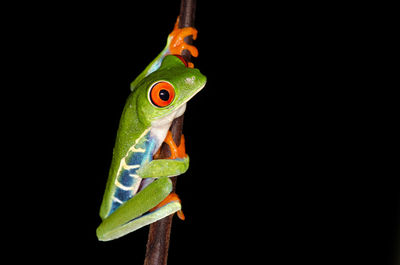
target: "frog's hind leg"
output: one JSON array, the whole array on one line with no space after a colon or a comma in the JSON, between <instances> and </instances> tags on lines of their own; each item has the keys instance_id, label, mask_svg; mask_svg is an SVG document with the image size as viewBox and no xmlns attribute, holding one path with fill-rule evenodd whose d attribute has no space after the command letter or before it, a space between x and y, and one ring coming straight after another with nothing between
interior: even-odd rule
<instances>
[{"instance_id":1,"label":"frog's hind leg","mask_svg":"<svg viewBox=\"0 0 400 265\"><path fill-rule=\"evenodd\" d=\"M99 240L102 241L107 241L115 239L134 231L146 225L150 224L176 212L181 210L181 204L178 197L168 195L172 192L172 183L170 179L165 177L163 177L154 181L117 209L101 223L96 232Z\"/></svg>"},{"instance_id":2,"label":"frog's hind leg","mask_svg":"<svg viewBox=\"0 0 400 265\"><path fill-rule=\"evenodd\" d=\"M133 220L126 224L127 229L128 227L134 227L134 229L129 231L131 232L136 230L144 226L148 225L157 221L161 219L177 212L177 214L180 219L184 219L185 218L181 210L181 203L178 201L174 200L169 202L165 205L152 211L152 210L149 211L143 215Z\"/></svg>"}]
</instances>

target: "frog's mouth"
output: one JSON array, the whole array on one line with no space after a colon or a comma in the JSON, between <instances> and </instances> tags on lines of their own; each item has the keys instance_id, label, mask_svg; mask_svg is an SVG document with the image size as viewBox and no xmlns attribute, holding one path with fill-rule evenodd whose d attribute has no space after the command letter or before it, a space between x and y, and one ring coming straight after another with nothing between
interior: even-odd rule
<instances>
[{"instance_id":1,"label":"frog's mouth","mask_svg":"<svg viewBox=\"0 0 400 265\"><path fill-rule=\"evenodd\" d=\"M203 85L193 92L193 94L191 95L184 101L177 106L173 106L173 104L166 108L176 108L172 112L163 116L157 117L159 118L152 122L152 127L157 127L161 125L166 123L170 123L176 118L184 114L186 107L187 102L189 101L206 86L205 85L204 83Z\"/></svg>"}]
</instances>

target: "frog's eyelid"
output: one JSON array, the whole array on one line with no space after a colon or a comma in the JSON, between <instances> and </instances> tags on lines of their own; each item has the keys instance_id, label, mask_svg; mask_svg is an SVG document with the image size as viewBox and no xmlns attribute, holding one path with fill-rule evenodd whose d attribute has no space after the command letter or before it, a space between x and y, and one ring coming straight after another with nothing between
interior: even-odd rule
<instances>
[{"instance_id":1,"label":"frog's eyelid","mask_svg":"<svg viewBox=\"0 0 400 265\"><path fill-rule=\"evenodd\" d=\"M189 64L188 63L183 56L174 54L174 56L176 56L178 58L184 63L185 67L188 67Z\"/></svg>"}]
</instances>

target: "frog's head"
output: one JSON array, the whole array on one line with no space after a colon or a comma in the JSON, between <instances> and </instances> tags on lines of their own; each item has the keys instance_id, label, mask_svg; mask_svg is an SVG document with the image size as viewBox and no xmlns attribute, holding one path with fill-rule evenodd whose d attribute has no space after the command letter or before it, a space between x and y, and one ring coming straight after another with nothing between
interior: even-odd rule
<instances>
[{"instance_id":1,"label":"frog's head","mask_svg":"<svg viewBox=\"0 0 400 265\"><path fill-rule=\"evenodd\" d=\"M160 68L146 77L142 81L135 90L137 90L137 113L141 121L145 123L169 123L175 118L183 114L185 110L186 104L189 100L205 86L206 81L206 77L201 74L199 70L187 67L187 63L181 56L169 55L164 58L161 64Z\"/></svg>"}]
</instances>

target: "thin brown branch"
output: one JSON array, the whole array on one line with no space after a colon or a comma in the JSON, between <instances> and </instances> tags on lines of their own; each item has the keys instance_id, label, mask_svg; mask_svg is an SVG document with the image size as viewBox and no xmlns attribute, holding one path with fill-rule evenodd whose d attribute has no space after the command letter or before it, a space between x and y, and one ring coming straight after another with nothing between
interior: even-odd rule
<instances>
[{"instance_id":1,"label":"thin brown branch","mask_svg":"<svg viewBox=\"0 0 400 265\"><path fill-rule=\"evenodd\" d=\"M166 265L167 263L170 235L173 215L170 215L150 225L146 250L144 265ZM195 12L196 0L181 0L179 27L181 28L186 27L193 27L194 25ZM182 133L184 115L174 120L170 128L174 142L179 146ZM169 157L169 148L167 144L162 144L159 158L165 158ZM185 49L182 54L189 62L191 59L190 53ZM173 192L175 191L176 185L177 177L171 178L173 185ZM185 41L190 44L194 41L189 36Z\"/></svg>"}]
</instances>

